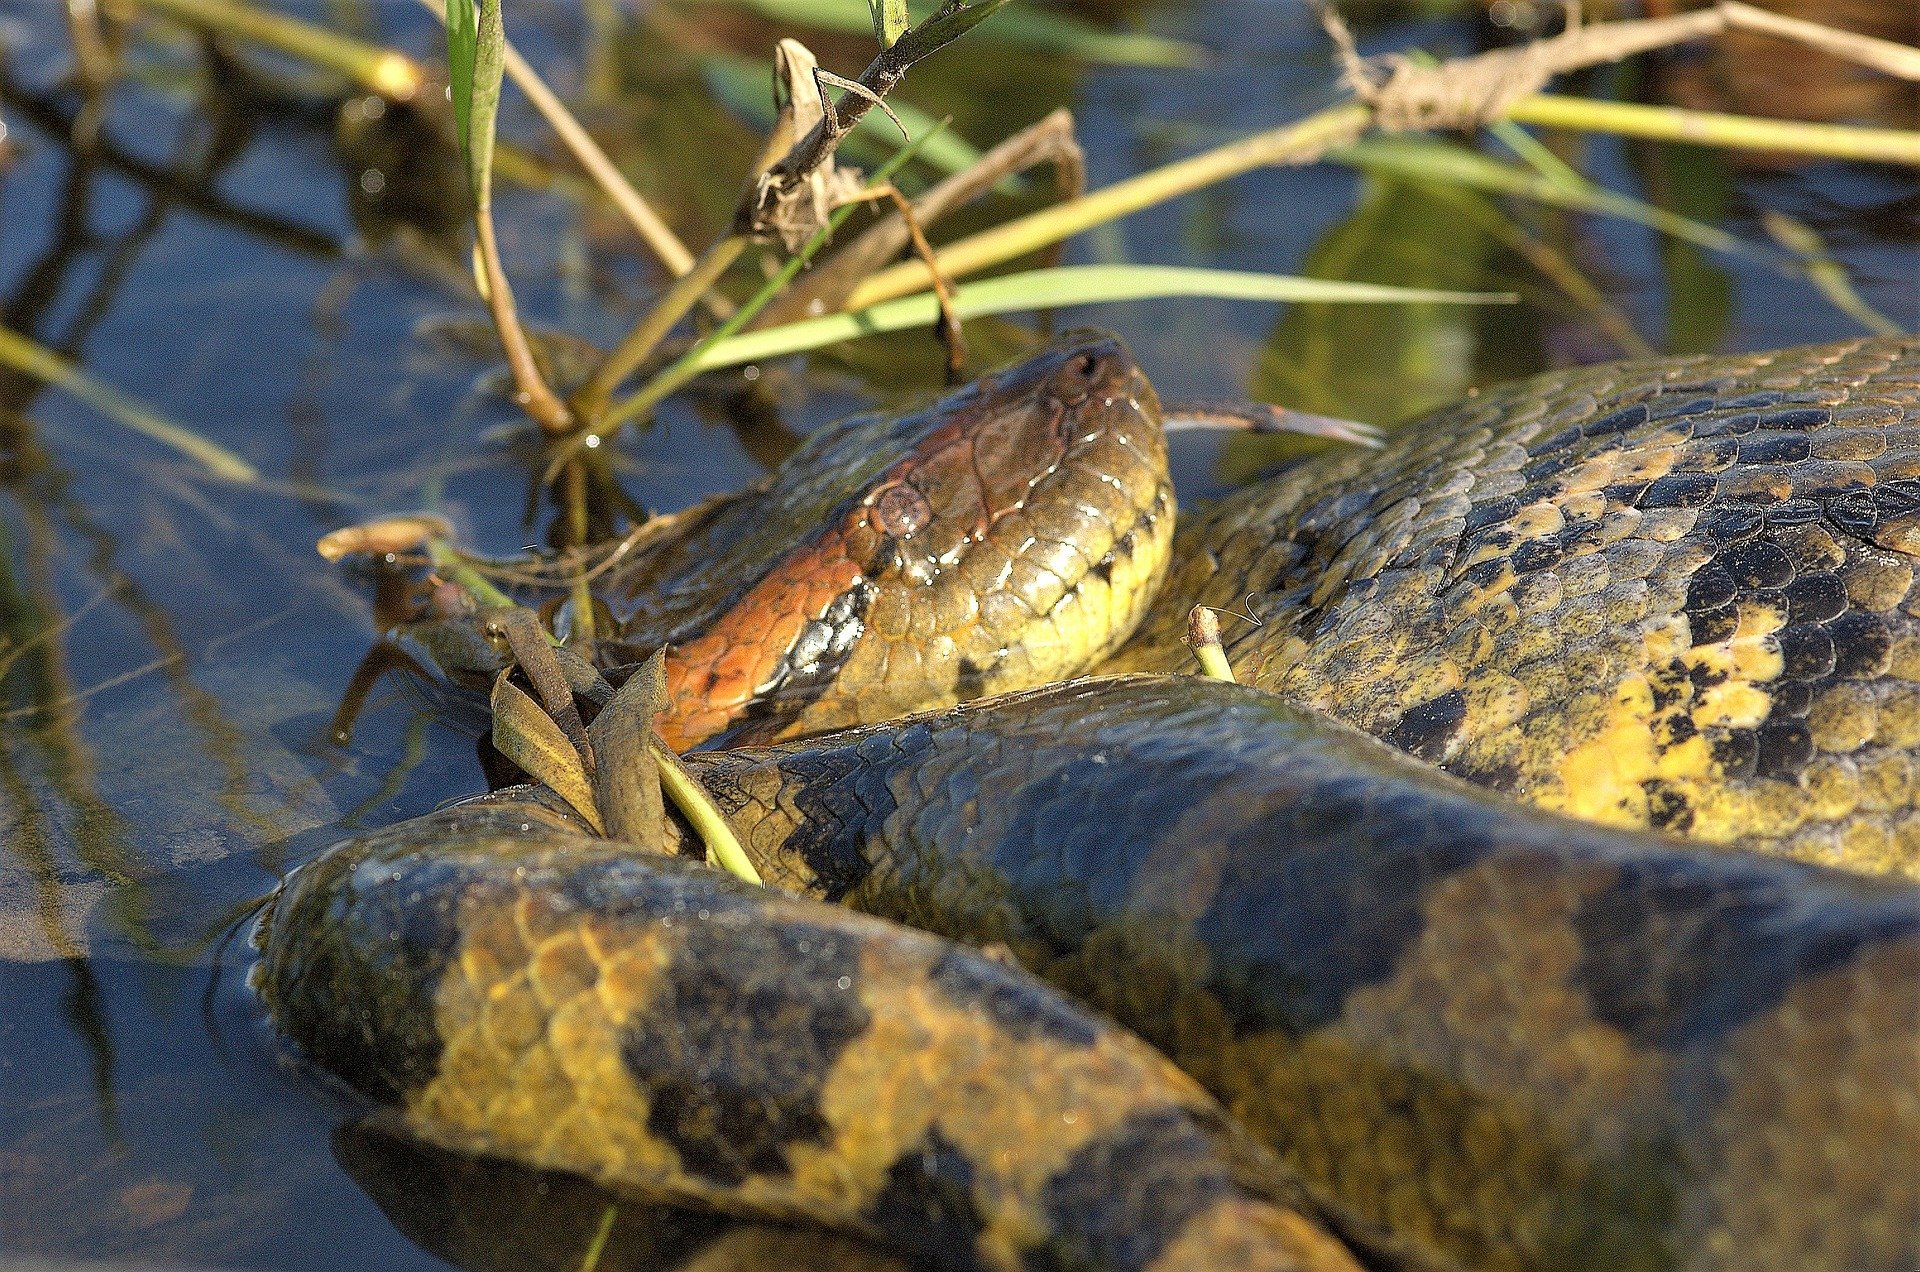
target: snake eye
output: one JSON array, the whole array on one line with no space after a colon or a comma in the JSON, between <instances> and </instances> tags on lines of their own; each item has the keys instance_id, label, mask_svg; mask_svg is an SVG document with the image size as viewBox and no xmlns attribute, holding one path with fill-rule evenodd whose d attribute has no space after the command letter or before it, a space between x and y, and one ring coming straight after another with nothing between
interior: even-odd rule
<instances>
[{"instance_id":1,"label":"snake eye","mask_svg":"<svg viewBox=\"0 0 1920 1272\"><path fill-rule=\"evenodd\" d=\"M874 522L882 532L896 538L906 538L923 528L930 522L932 514L928 501L918 489L902 482L896 482L885 487L874 496L872 503Z\"/></svg>"}]
</instances>

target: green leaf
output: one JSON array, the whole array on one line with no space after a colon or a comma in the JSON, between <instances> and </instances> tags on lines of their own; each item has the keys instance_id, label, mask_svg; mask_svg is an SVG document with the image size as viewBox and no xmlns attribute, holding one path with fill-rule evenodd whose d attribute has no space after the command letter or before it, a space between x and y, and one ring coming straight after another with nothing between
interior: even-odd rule
<instances>
[{"instance_id":1,"label":"green leaf","mask_svg":"<svg viewBox=\"0 0 1920 1272\"><path fill-rule=\"evenodd\" d=\"M971 3L949 3L904 34L897 43L903 46L902 51L909 62L917 61L966 34L1008 4L1011 0L971 0Z\"/></svg>"},{"instance_id":2,"label":"green leaf","mask_svg":"<svg viewBox=\"0 0 1920 1272\"><path fill-rule=\"evenodd\" d=\"M505 40L499 0L475 0L447 0L448 59L457 139L468 174L470 193L477 210L490 204L490 180L497 112L504 70Z\"/></svg>"},{"instance_id":3,"label":"green leaf","mask_svg":"<svg viewBox=\"0 0 1920 1272\"><path fill-rule=\"evenodd\" d=\"M758 885L763 881L718 806L699 781L677 756L654 737L653 752L663 793L682 814L707 846L707 862L748 882Z\"/></svg>"},{"instance_id":4,"label":"green leaf","mask_svg":"<svg viewBox=\"0 0 1920 1272\"><path fill-rule=\"evenodd\" d=\"M1062 267L1016 274L965 284L956 290L953 307L962 319L994 314L1177 296L1199 296L1238 300L1276 302L1505 304L1515 299L1505 293L1474 293L1343 282L1246 272L1162 266L1107 265ZM931 293L891 300L854 313L832 315L743 334L715 343L698 359L698 369L704 371L795 353L862 336L929 325L937 318L937 304Z\"/></svg>"},{"instance_id":5,"label":"green leaf","mask_svg":"<svg viewBox=\"0 0 1920 1272\"><path fill-rule=\"evenodd\" d=\"M1502 162L1458 143L1422 137L1378 137L1329 151L1326 158L1374 173L1522 198L1554 206L1633 221L1670 236L1715 251L1748 256L1760 255L1751 244L1716 228L1633 197L1599 187L1567 171L1545 175Z\"/></svg>"},{"instance_id":6,"label":"green leaf","mask_svg":"<svg viewBox=\"0 0 1920 1272\"><path fill-rule=\"evenodd\" d=\"M906 31L910 24L906 0L868 0L875 38L883 48L891 47Z\"/></svg>"},{"instance_id":7,"label":"green leaf","mask_svg":"<svg viewBox=\"0 0 1920 1272\"><path fill-rule=\"evenodd\" d=\"M455 140L471 180L472 166L469 143L472 108L474 71L478 39L475 0L446 0L446 24L450 97L455 119Z\"/></svg>"}]
</instances>

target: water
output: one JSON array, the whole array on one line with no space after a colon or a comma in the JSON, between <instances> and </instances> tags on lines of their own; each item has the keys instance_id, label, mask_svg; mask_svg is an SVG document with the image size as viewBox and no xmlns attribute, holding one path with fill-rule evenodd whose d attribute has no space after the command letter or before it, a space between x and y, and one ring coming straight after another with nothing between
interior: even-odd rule
<instances>
[{"instance_id":1,"label":"water","mask_svg":"<svg viewBox=\"0 0 1920 1272\"><path fill-rule=\"evenodd\" d=\"M366 580L311 553L315 536L383 511L439 506L480 549L506 552L541 536L521 521L528 469L519 451L475 439L515 415L476 385L486 366L415 334L424 319L477 316L451 243L459 207L450 159L393 142L393 125L288 77L210 79L193 46L157 24L139 41L91 149L72 144L60 9L44 0L0 0L5 120L19 157L0 177L0 322L72 357L98 379L245 458L264 480L224 483L75 398L9 375L0 382L0 686L0 1256L240 1266L439 1266L433 1249L475 1265L576 1264L607 1215L605 1200L568 1182L458 1164L356 1124L356 1106L291 1060L260 1025L236 920L286 870L349 829L397 821L478 785L471 740L393 685L378 692L349 747L332 744L326 722L375 625ZM1331 276L1521 290L1529 303L1506 310L1293 309L1186 300L1059 315L1121 332L1167 397L1263 392L1304 407L1386 422L1478 384L1612 351L1606 329L1500 244L1497 210L1478 196L1424 192L1326 165L1261 172L1082 238L1069 257L1324 272ZM1303 8L1276 0L1199 0L1142 10L1143 27L1213 49L1201 72L1100 68L1001 49L988 66L959 49L914 74L908 96L983 144L1065 102L1074 108L1096 185L1332 101L1324 44ZM1832 164L1745 170L1712 155L1594 139L1568 153L1612 189L1681 191L1688 214L1759 243L1766 212L1786 212L1819 230L1870 306L1908 330L1920 325L1920 190L1910 173ZM620 31L599 61L572 5L509 5L515 38L605 127L692 240L713 232L753 136L707 104L692 54L652 28ZM1856 321L1764 260L1678 249L1634 225L1522 209L1518 224L1597 284L1651 346L1745 349L1858 334ZM759 424L729 427L720 392L670 407L659 430L621 443L615 468L636 500L666 509L753 478L801 433L847 410L932 388L936 347L916 335L858 347L836 361L766 370ZM605 343L630 322L646 267L606 213L508 186L499 196L504 241L528 315ZM716 1223L625 1207L614 1216L603 1266L655 1264L713 1239ZM1278 459L1274 447L1181 438L1175 455L1183 499L1199 498ZM342 3L309 10L417 51L435 35L413 6ZM1380 18L1362 30L1366 47L1470 48L1464 20ZM764 57L770 27L680 13L701 40ZM841 70L859 65L861 41L813 40ZM509 137L540 137L520 107L508 108ZM806 1260L855 1259L850 1249L806 1247Z\"/></svg>"}]
</instances>

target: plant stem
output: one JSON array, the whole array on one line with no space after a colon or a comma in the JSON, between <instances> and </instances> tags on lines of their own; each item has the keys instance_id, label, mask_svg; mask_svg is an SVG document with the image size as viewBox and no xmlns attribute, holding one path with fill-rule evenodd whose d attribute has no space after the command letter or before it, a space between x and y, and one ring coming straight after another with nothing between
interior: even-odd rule
<instances>
[{"instance_id":1,"label":"plant stem","mask_svg":"<svg viewBox=\"0 0 1920 1272\"><path fill-rule=\"evenodd\" d=\"M1370 107L1351 102L1319 111L1306 119L1204 152L951 243L937 253L939 268L950 278L968 275L1048 246L1080 232L1259 167L1312 161L1329 148L1356 140L1372 120ZM1789 151L1837 158L1920 165L1920 132L1812 124L1535 94L1512 104L1504 116L1519 122L1706 144ZM914 259L873 274L850 294L843 308L850 311L927 289L932 275L924 263Z\"/></svg>"},{"instance_id":2,"label":"plant stem","mask_svg":"<svg viewBox=\"0 0 1920 1272\"><path fill-rule=\"evenodd\" d=\"M513 606L515 602L472 566L456 546L444 539L430 538L424 544L433 567L439 574L466 589L481 603L488 606Z\"/></svg>"},{"instance_id":3,"label":"plant stem","mask_svg":"<svg viewBox=\"0 0 1920 1272\"><path fill-rule=\"evenodd\" d=\"M566 511L569 521L569 536L574 546L586 546L588 530L586 476L583 460L577 457L567 465L565 472ZM572 626L572 636L590 645L595 638L595 618L592 595L586 572L578 571L571 580L571 596L575 611Z\"/></svg>"},{"instance_id":4,"label":"plant stem","mask_svg":"<svg viewBox=\"0 0 1920 1272\"><path fill-rule=\"evenodd\" d=\"M610 158L510 42L505 46L505 67L507 73L593 181L623 215L641 239L675 277L688 273L694 265L693 255L625 177ZM421 0L422 6L445 22L444 0Z\"/></svg>"},{"instance_id":5,"label":"plant stem","mask_svg":"<svg viewBox=\"0 0 1920 1272\"><path fill-rule=\"evenodd\" d=\"M1240 174L1264 166L1312 161L1329 147L1355 140L1371 121L1371 109L1359 103L1347 103L1319 111L1305 119L1176 162L1011 221L948 245L937 254L940 268L949 277L964 275L1034 252L1077 233ZM844 304L848 311L930 288L931 272L917 259L875 273L853 291Z\"/></svg>"},{"instance_id":6,"label":"plant stem","mask_svg":"<svg viewBox=\"0 0 1920 1272\"><path fill-rule=\"evenodd\" d=\"M827 220L736 313L648 382L641 390L594 423L588 434L605 438L629 421L643 415L701 372L701 359L714 345L737 334L787 288L859 205L850 202L832 211ZM877 170L867 183L868 189L883 186L944 128L944 122L905 146Z\"/></svg>"},{"instance_id":7,"label":"plant stem","mask_svg":"<svg viewBox=\"0 0 1920 1272\"><path fill-rule=\"evenodd\" d=\"M523 409L549 436L564 433L572 427L572 417L566 406L551 390L540 373L515 308L509 284L499 257L489 199L481 198L475 211L476 247L487 284L486 299Z\"/></svg>"},{"instance_id":8,"label":"plant stem","mask_svg":"<svg viewBox=\"0 0 1920 1272\"><path fill-rule=\"evenodd\" d=\"M683 275L657 300L653 308L610 355L574 398L575 411L580 418L598 423L598 418L621 381L643 364L672 329L740 256L750 240L744 234L730 233L715 242L688 273Z\"/></svg>"},{"instance_id":9,"label":"plant stem","mask_svg":"<svg viewBox=\"0 0 1920 1272\"><path fill-rule=\"evenodd\" d=\"M427 80L419 65L403 54L346 37L305 22L234 0L142 0L144 7L197 27L264 45L288 55L336 71L368 90L396 102L411 102Z\"/></svg>"},{"instance_id":10,"label":"plant stem","mask_svg":"<svg viewBox=\"0 0 1920 1272\"><path fill-rule=\"evenodd\" d=\"M1513 104L1506 117L1521 123L1705 145L1799 153L1837 159L1920 166L1920 132L1767 119L1631 103L1606 102L1539 93Z\"/></svg>"}]
</instances>

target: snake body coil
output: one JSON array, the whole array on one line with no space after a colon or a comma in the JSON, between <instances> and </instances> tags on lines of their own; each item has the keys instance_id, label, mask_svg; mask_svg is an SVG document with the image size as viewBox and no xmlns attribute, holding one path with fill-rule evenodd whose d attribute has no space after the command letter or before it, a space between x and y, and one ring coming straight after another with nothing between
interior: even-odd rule
<instances>
[{"instance_id":1,"label":"snake body coil","mask_svg":"<svg viewBox=\"0 0 1920 1272\"><path fill-rule=\"evenodd\" d=\"M1255 1136L1278 1150L1345 1230L1390 1234L1424 1261L1518 1268L1633 1267L1904 1268L1920 1260L1920 896L1914 888L1546 816L1493 797L1270 694L1190 677L1089 680L812 742L691 758L772 885L836 900L927 930L1006 944L1024 965L1135 1030L1203 1082Z\"/></svg>"},{"instance_id":2,"label":"snake body coil","mask_svg":"<svg viewBox=\"0 0 1920 1272\"><path fill-rule=\"evenodd\" d=\"M820 904L778 897L699 866L588 836L534 802L459 806L340 846L295 873L260 928L267 953L257 983L279 1026L318 1063L365 1095L398 1109L406 1129L430 1142L579 1174L616 1190L758 1218L803 1220L878 1239L941 1267L1353 1269L1342 1248L1289 1206L1278 1170L1189 1078L1143 1043L1015 970L948 942Z\"/></svg>"},{"instance_id":3,"label":"snake body coil","mask_svg":"<svg viewBox=\"0 0 1920 1272\"><path fill-rule=\"evenodd\" d=\"M315 1060L404 1112L412 1133L733 1212L798 1217L896 1241L919 1256L1003 1266L1337 1266L1344 1257L1308 1213L1381 1258L1494 1266L1911 1267L1920 1262L1920 896L1909 882L1876 881L1648 834L1647 827L1891 873L1912 871L1919 829L1920 650L1913 554L1920 541L1920 344L1895 339L1723 359L1668 359L1567 373L1494 392L1410 428L1380 456L1319 459L1232 499L1179 537L1168 590L1112 668L1173 666L1188 605L1252 606L1265 625L1230 634L1238 670L1482 784L1607 823L1598 827L1509 804L1260 690L1147 677L1089 681L802 743L692 757L772 882L977 943L989 941L1170 1054L1286 1163L1247 1146L1193 1085L1135 1043L1018 973L927 936L752 891L586 838L562 816L521 802L462 809L337 847L293 876L268 922L262 984L277 1021ZM701 653L694 679L797 687L798 726L736 700L685 736L760 737L879 715L814 672L851 663L831 621L842 596L863 595L854 624L913 640L880 576L946 589L926 622L940 657L912 659L913 704L1005 684L1016 654L975 588L995 577L1054 577L1018 606L1042 618L1046 663L1061 675L1118 641L1085 616L1137 614L1172 504L1163 494L1067 494L1108 536L1097 558L1033 528L1074 518L991 490L1039 491L1041 479L955 469L962 531L923 543L911 462L850 503L812 495L822 526L790 582L836 577L748 654ZM1041 468L1070 473L1074 447L1140 434L1151 392L1056 385L1086 346L997 383L1040 386L1043 425L1125 401L1118 424L1053 432ZM979 436L932 425L937 454L980 460ZM684 545L666 544L645 568L691 578ZM734 599L795 588L741 567ZM1113 345L1096 386L1138 380ZM893 547L847 547L884 521ZM724 505L691 522L696 539L729 516ZM910 706L897 684L872 701Z\"/></svg>"},{"instance_id":4,"label":"snake body coil","mask_svg":"<svg viewBox=\"0 0 1920 1272\"><path fill-rule=\"evenodd\" d=\"M1175 570L1145 625L1110 670L1185 670L1181 636L1191 604L1253 609L1263 626L1229 625L1227 652L1240 677L1321 709L1481 785L1584 818L1728 842L1815 862L1920 877L1920 406L1920 340L1900 337L1735 356L1652 359L1549 374L1487 392L1402 429L1383 455L1326 457L1238 494L1180 532Z\"/></svg>"}]
</instances>

